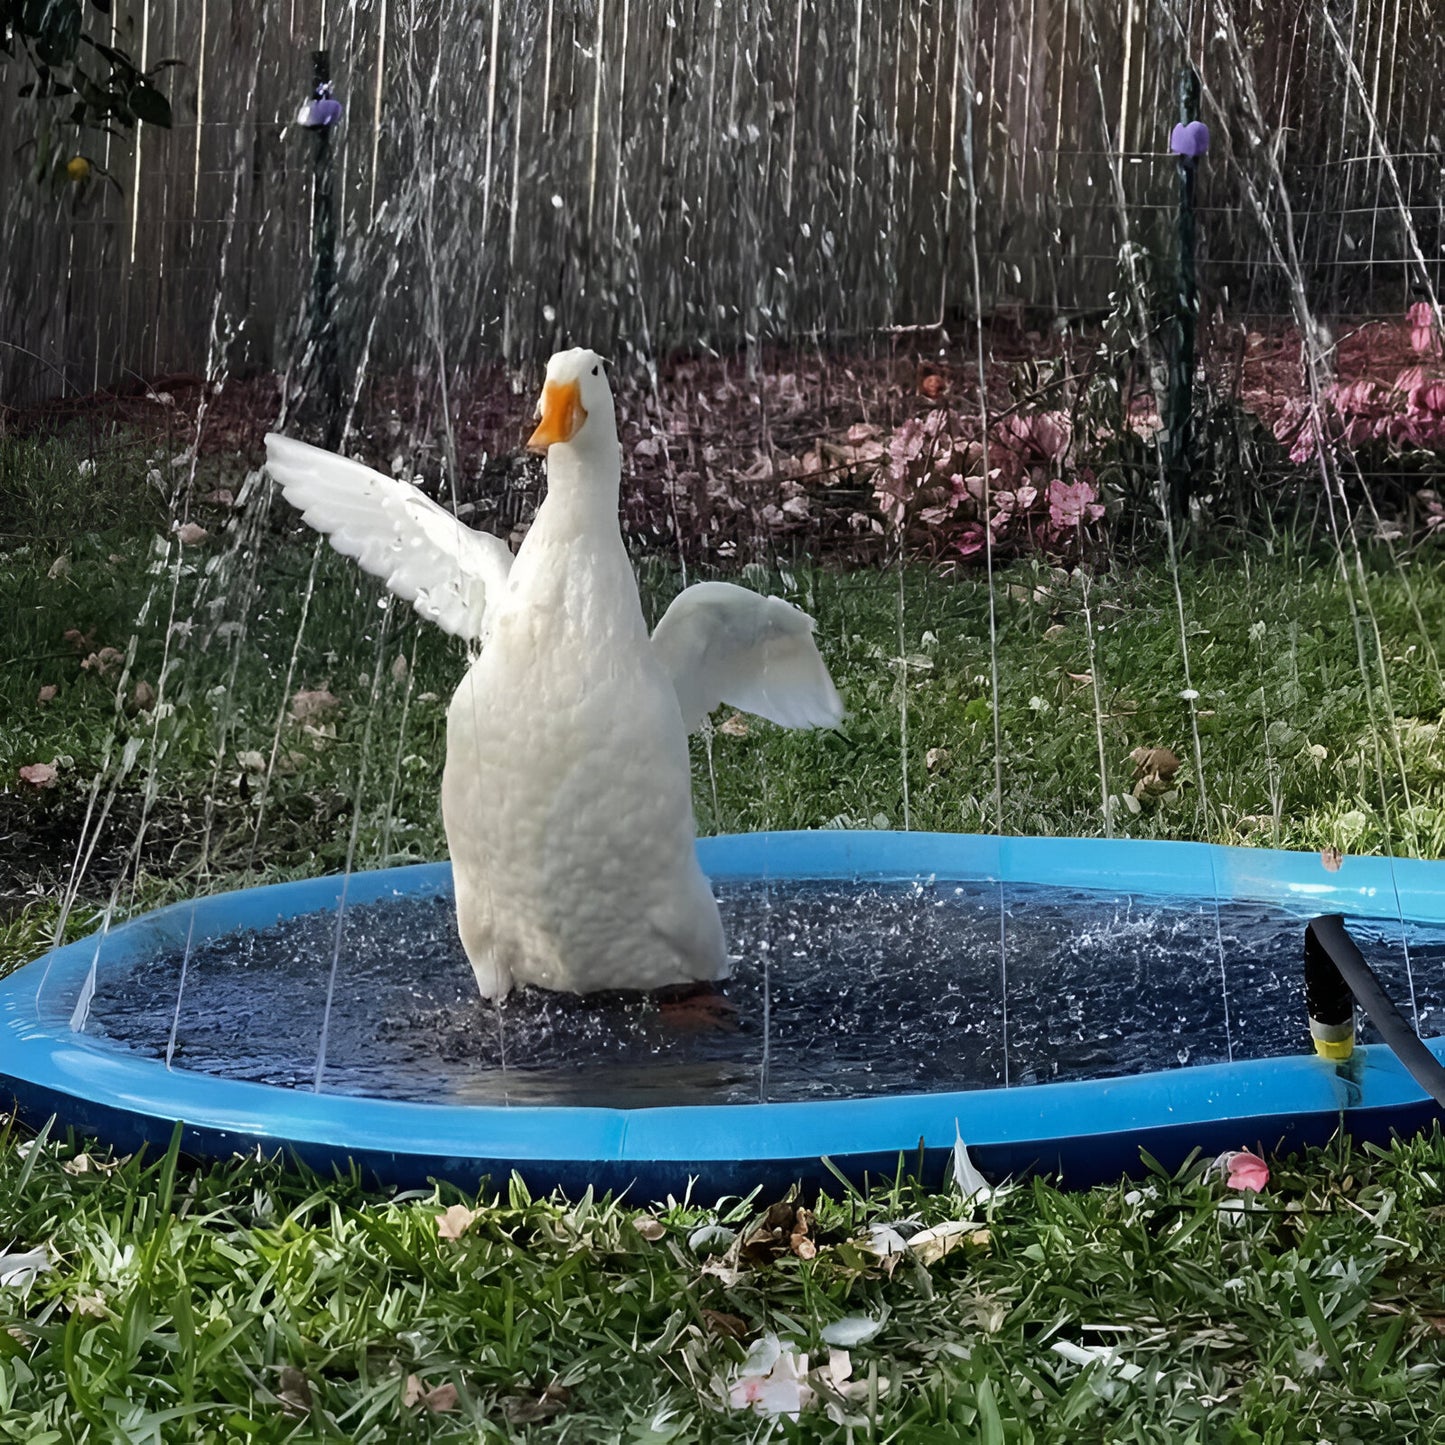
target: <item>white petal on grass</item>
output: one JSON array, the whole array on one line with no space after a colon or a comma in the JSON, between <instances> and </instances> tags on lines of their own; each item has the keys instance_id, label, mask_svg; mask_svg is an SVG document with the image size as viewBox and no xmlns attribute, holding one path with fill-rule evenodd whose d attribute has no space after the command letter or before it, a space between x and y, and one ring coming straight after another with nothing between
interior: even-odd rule
<instances>
[{"instance_id":1,"label":"white petal on grass","mask_svg":"<svg viewBox=\"0 0 1445 1445\"><path fill-rule=\"evenodd\" d=\"M908 1239L907 1248L917 1261L926 1266L938 1261L966 1241L980 1234L986 1234L975 1221L960 1220L947 1222L919 1232Z\"/></svg>"},{"instance_id":2,"label":"white petal on grass","mask_svg":"<svg viewBox=\"0 0 1445 1445\"><path fill-rule=\"evenodd\" d=\"M954 1186L966 1201L977 1200L985 1204L992 1196L994 1191L972 1162L969 1156L956 1119L955 1123L956 1137L953 1152L952 1174Z\"/></svg>"},{"instance_id":3,"label":"white petal on grass","mask_svg":"<svg viewBox=\"0 0 1445 1445\"><path fill-rule=\"evenodd\" d=\"M740 1375L766 1375L772 1371L782 1352L782 1343L775 1334L768 1332L759 1337L751 1346L748 1354L740 1367Z\"/></svg>"},{"instance_id":4,"label":"white petal on grass","mask_svg":"<svg viewBox=\"0 0 1445 1445\"><path fill-rule=\"evenodd\" d=\"M831 1346L846 1350L867 1342L874 1338L883 1328L883 1321L865 1316L846 1316L827 1325L820 1331L822 1340Z\"/></svg>"},{"instance_id":5,"label":"white petal on grass","mask_svg":"<svg viewBox=\"0 0 1445 1445\"><path fill-rule=\"evenodd\" d=\"M27 1288L39 1274L49 1272L52 1266L47 1248L43 1245L29 1251L0 1254L0 1287Z\"/></svg>"},{"instance_id":6,"label":"white petal on grass","mask_svg":"<svg viewBox=\"0 0 1445 1445\"><path fill-rule=\"evenodd\" d=\"M1114 1347L1105 1345L1083 1346L1067 1341L1056 1341L1051 1347L1054 1352L1073 1363L1083 1366L1100 1363L1126 1381L1132 1381L1144 1373L1143 1368L1122 1357Z\"/></svg>"},{"instance_id":7,"label":"white petal on grass","mask_svg":"<svg viewBox=\"0 0 1445 1445\"><path fill-rule=\"evenodd\" d=\"M884 1222L871 1224L868 1228L867 1246L874 1252L884 1257L902 1254L908 1249L908 1240L891 1224Z\"/></svg>"},{"instance_id":8,"label":"white petal on grass","mask_svg":"<svg viewBox=\"0 0 1445 1445\"><path fill-rule=\"evenodd\" d=\"M688 1237L688 1244L694 1253L716 1253L728 1249L736 1239L736 1232L720 1224L706 1224L692 1231Z\"/></svg>"},{"instance_id":9,"label":"white petal on grass","mask_svg":"<svg viewBox=\"0 0 1445 1445\"><path fill-rule=\"evenodd\" d=\"M793 1341L782 1342L773 1333L766 1333L758 1339L728 1385L727 1402L733 1409L749 1409L763 1416L786 1415L794 1419L816 1399L815 1391L808 1380L809 1356L793 1349Z\"/></svg>"}]
</instances>

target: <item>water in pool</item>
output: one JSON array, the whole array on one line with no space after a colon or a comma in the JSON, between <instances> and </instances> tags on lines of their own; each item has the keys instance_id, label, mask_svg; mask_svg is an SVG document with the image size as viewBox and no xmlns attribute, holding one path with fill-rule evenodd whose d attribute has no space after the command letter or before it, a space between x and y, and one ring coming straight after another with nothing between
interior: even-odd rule
<instances>
[{"instance_id":1,"label":"water in pool","mask_svg":"<svg viewBox=\"0 0 1445 1445\"><path fill-rule=\"evenodd\" d=\"M481 1002L455 934L450 898L398 899L350 907L344 916L321 1084L322 1090L421 1101L641 1105L801 1100L976 1088L1114 1075L1308 1051L1300 978L1304 919L1277 906L980 882L878 883L788 882L720 885L718 893L736 964L724 991L733 1009L727 1028L683 1028L647 998L620 994L580 998L523 990L500 1007ZM174 1021L176 1068L306 1089L315 1086L337 917L326 911L204 943L189 956L177 1011L182 954L165 954L101 979L87 1028L141 1053L164 1057ZM1445 1027L1445 930L1360 921L1351 930L1397 1002L1427 1037Z\"/></svg>"}]
</instances>

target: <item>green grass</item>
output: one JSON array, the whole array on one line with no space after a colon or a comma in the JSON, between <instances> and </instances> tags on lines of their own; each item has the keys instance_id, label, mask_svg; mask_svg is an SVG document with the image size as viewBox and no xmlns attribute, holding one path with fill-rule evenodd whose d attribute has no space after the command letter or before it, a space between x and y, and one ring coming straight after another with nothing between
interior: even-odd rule
<instances>
[{"instance_id":1,"label":"green grass","mask_svg":"<svg viewBox=\"0 0 1445 1445\"><path fill-rule=\"evenodd\" d=\"M459 1195L389 1196L251 1161L207 1168L154 1159L75 1173L77 1144L24 1146L16 1131L0 1138L0 1252L46 1245L56 1265L25 1290L0 1287L0 1440L759 1440L768 1422L720 1409L720 1391L759 1332L772 1330L819 1356L819 1328L845 1312L885 1316L883 1332L853 1353L863 1398L780 1427L783 1438L855 1440L1361 1441L1429 1438L1441 1406L1443 1142L1436 1140L1278 1160L1269 1192L1243 1217L1196 1166L1177 1179L1074 1195L1028 1180L988 1206L987 1241L890 1272L849 1244L870 1220L956 1218L958 1201L907 1178L818 1205L818 1257L754 1262L736 1280L708 1272L686 1237L701 1222L748 1223L769 1200L661 1208L662 1238L638 1234L636 1202L531 1200L507 1184L460 1241L438 1239L435 1216ZM1181 565L1183 638L1169 569L1120 566L1085 580L1015 563L996 585L999 750L995 750L988 590L975 575L948 580L921 569L849 576L802 565L752 580L807 607L850 712L838 732L792 735L752 721L695 743L695 793L701 830L905 824L918 828L1193 838L1302 848L1445 855L1445 687L1433 647L1445 621L1445 556L1368 551L1347 585L1330 554L1251 551ZM112 901L121 913L193 892L342 868L356 818L355 867L444 856L437 802L446 701L466 662L463 652L294 528L289 517L195 509L214 537L194 548L167 547L139 448L97 455L94 506L76 502L77 442L0 443L12 488L0 573L0 973L48 947L86 810L106 817L66 933L85 932ZM1171 789L1130 806L1134 747L1170 747L1182 762ZM455 1385L457 1407L438 1414L402 1403L411 1374L427 1388ZM296 691L327 687L339 702L309 729L286 706ZM680 583L674 568L642 565L646 604L655 612ZM1115 1345L1126 1366L1078 1366L1056 1346ZM16 772L35 761L57 766L54 788L29 789ZM123 660L105 675L82 660L108 646Z\"/></svg>"},{"instance_id":2,"label":"green grass","mask_svg":"<svg viewBox=\"0 0 1445 1445\"><path fill-rule=\"evenodd\" d=\"M13 1137L0 1139L0 1239L46 1243L55 1265L24 1290L0 1289L0 1440L77 1440L757 1440L768 1434L763 1419L722 1407L750 1341L769 1330L823 1361L822 1327L851 1314L883 1321L877 1337L850 1352L861 1396L780 1428L783 1439L847 1441L1375 1441L1435 1438L1445 1360L1440 1217L1445 1144L1438 1136L1385 1151L1330 1149L1277 1165L1268 1190L1244 1207L1199 1160L1171 1178L1071 1195L1028 1181L973 1210L908 1178L817 1203L814 1259L758 1249L729 1274L688 1242L693 1229L717 1221L746 1234L766 1201L729 1201L712 1210L670 1201L648 1214L607 1199L532 1200L516 1182L483 1208L459 1240L440 1237L436 1216L461 1197L450 1190L388 1196L251 1161L191 1170L172 1157L76 1171L75 1148L43 1142L22 1156ZM906 1259L891 1271L857 1244L872 1222L974 1220L966 1241L940 1260ZM411 1375L426 1389L455 1387L456 1408L437 1414L402 1402ZM1081 1364L1071 1350L1113 1347L1116 1360ZM549 1418L527 1420L542 1400L561 1407Z\"/></svg>"},{"instance_id":3,"label":"green grass","mask_svg":"<svg viewBox=\"0 0 1445 1445\"><path fill-rule=\"evenodd\" d=\"M802 565L752 579L808 608L850 713L840 730L794 735L753 721L694 742L695 798L702 832L844 825L997 832L1184 838L1435 857L1445 854L1445 684L1433 644L1445 626L1445 553L1432 548L1401 564L1376 551L1347 586L1329 555L1272 556L1259 552L1181 566L1182 629L1171 571L1159 565L1064 577L1027 562L1006 569L994 589L1000 747L995 751L988 589L976 574L950 580L924 570L845 574ZM106 904L119 877L122 910L188 892L343 868L357 817L355 867L444 856L437 802L447 700L466 663L461 645L425 625L344 560L254 507L205 545L181 549L152 530L74 534L62 544L11 546L0 557L0 825L23 834L16 905L0 915L0 970L36 951L56 924L55 902L88 809L105 820L80 904L84 921ZM1182 763L1169 791L1135 801L1132 750L1169 747ZM294 692L327 688L339 702L308 728L287 711ZM644 565L645 598L655 614L680 583L673 567ZM57 786L39 791L17 781L18 768L38 761L58 767ZM106 673L83 662L108 646L121 660ZM137 709L136 685L150 688L160 705Z\"/></svg>"}]
</instances>

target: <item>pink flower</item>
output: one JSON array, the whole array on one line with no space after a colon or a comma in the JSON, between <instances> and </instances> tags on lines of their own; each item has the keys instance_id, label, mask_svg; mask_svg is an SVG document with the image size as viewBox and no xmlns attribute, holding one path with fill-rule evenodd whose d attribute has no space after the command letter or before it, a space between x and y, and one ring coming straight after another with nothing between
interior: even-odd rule
<instances>
[{"instance_id":1,"label":"pink flower","mask_svg":"<svg viewBox=\"0 0 1445 1445\"><path fill-rule=\"evenodd\" d=\"M1240 1191L1261 1192L1269 1182L1270 1172L1266 1161L1250 1151L1244 1150L1220 1155L1215 1164L1225 1173L1227 1187Z\"/></svg>"},{"instance_id":2,"label":"pink flower","mask_svg":"<svg viewBox=\"0 0 1445 1445\"><path fill-rule=\"evenodd\" d=\"M1421 355L1440 356L1442 352L1440 329L1433 308L1429 302L1422 301L1408 308L1407 317L1409 323L1412 349Z\"/></svg>"},{"instance_id":3,"label":"pink flower","mask_svg":"<svg viewBox=\"0 0 1445 1445\"><path fill-rule=\"evenodd\" d=\"M1063 457L1069 446L1071 435L1070 419L1063 412L1046 412L1037 414L1031 418L1031 435L1035 446L1048 460L1057 460Z\"/></svg>"},{"instance_id":4,"label":"pink flower","mask_svg":"<svg viewBox=\"0 0 1445 1445\"><path fill-rule=\"evenodd\" d=\"M1056 480L1049 483L1048 495L1051 524L1058 529L1068 529L1099 520L1104 514L1104 507L1096 502L1096 490L1086 481L1067 482Z\"/></svg>"},{"instance_id":5,"label":"pink flower","mask_svg":"<svg viewBox=\"0 0 1445 1445\"><path fill-rule=\"evenodd\" d=\"M964 557L973 557L983 552L986 545L984 529L978 523L968 523L955 541L956 550Z\"/></svg>"},{"instance_id":6,"label":"pink flower","mask_svg":"<svg viewBox=\"0 0 1445 1445\"><path fill-rule=\"evenodd\" d=\"M1071 433L1070 420L1065 413L1054 411L1022 415L1015 413L1003 418L998 427L998 441L1006 445L1014 446L1025 452L1031 452L1047 460L1057 460L1068 450Z\"/></svg>"},{"instance_id":7,"label":"pink flower","mask_svg":"<svg viewBox=\"0 0 1445 1445\"><path fill-rule=\"evenodd\" d=\"M1435 414L1436 416L1445 415L1445 380L1429 380L1415 388L1410 397L1410 406L1415 409Z\"/></svg>"},{"instance_id":8,"label":"pink flower","mask_svg":"<svg viewBox=\"0 0 1445 1445\"><path fill-rule=\"evenodd\" d=\"M1342 415L1360 415L1371 416L1381 414L1389 408L1389 398L1387 390L1373 379L1365 378L1346 384L1337 384L1331 387L1326 394L1327 398Z\"/></svg>"}]
</instances>

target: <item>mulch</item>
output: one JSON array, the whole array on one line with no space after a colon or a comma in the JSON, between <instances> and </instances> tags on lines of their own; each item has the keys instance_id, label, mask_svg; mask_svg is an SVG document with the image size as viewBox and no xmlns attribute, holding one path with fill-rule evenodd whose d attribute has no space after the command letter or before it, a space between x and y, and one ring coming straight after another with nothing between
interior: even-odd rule
<instances>
[{"instance_id":1,"label":"mulch","mask_svg":"<svg viewBox=\"0 0 1445 1445\"><path fill-rule=\"evenodd\" d=\"M927 329L876 335L859 342L759 349L750 355L673 354L650 374L640 367L620 369L617 385L619 429L627 462L622 525L634 543L721 564L798 555L865 563L882 559L889 549L873 504L869 468L859 463L859 438L883 438L901 419L942 404L978 414L978 337ZM471 523L506 534L524 529L542 493L541 467L523 449L538 380L497 363L449 381L450 438L440 424L440 395L433 377L385 376L368 379L359 398L346 448L384 471L420 476L428 491L445 494ZM0 431L26 435L82 428L99 444L119 431L177 451L198 443L210 488L261 463L264 434L282 418L285 385L275 373L212 382L193 374L166 374L133 385L0 413ZM1232 397L1271 427L1290 401L1307 394L1298 329L1276 322L1247 329L1231 323L1204 329L1200 352L1215 394ZM1001 317L983 335L991 409L1010 406L1027 387L1027 364L1070 350L1078 370L1096 365L1100 337L1086 330L1067 333ZM1388 380L1414 360L1404 319L1342 327L1330 355L1340 379L1374 374ZM285 429L321 441L304 412ZM1141 366L1134 380L1147 411L1147 377ZM446 477L448 452L456 455L456 478Z\"/></svg>"}]
</instances>

